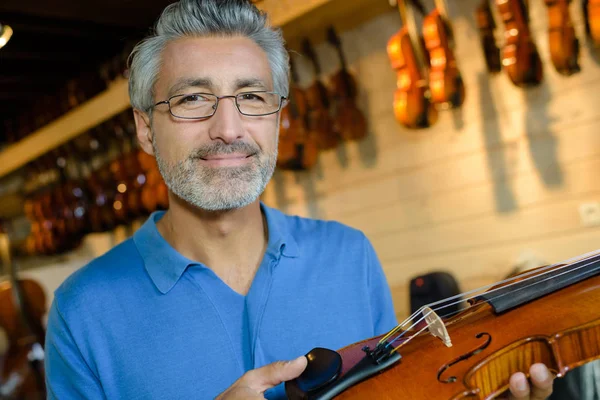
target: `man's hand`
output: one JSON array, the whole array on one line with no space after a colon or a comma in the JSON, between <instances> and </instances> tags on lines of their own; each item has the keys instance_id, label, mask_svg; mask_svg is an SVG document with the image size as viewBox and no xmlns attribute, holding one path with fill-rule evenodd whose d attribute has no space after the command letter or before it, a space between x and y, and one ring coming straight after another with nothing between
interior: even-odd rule
<instances>
[{"instance_id":1,"label":"man's hand","mask_svg":"<svg viewBox=\"0 0 600 400\"><path fill-rule=\"evenodd\" d=\"M530 388L526 375L520 372L513 374L510 379L510 400L544 400L551 395L554 377L545 365L539 363L531 366L530 373L532 388Z\"/></svg>"},{"instance_id":2,"label":"man's hand","mask_svg":"<svg viewBox=\"0 0 600 400\"><path fill-rule=\"evenodd\" d=\"M304 370L307 364L307 360L304 355L294 360L286 362L281 361L272 363L256 369L247 372L225 391L218 396L215 400L247 400L264 399L263 393L268 389L276 386L281 383L298 377Z\"/></svg>"}]
</instances>

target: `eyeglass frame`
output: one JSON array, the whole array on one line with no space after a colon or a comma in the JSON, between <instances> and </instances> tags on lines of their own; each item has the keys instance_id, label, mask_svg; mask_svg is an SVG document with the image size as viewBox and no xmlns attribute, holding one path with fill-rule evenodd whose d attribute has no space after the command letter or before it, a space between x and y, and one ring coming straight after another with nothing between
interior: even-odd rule
<instances>
[{"instance_id":1,"label":"eyeglass frame","mask_svg":"<svg viewBox=\"0 0 600 400\"><path fill-rule=\"evenodd\" d=\"M274 114L278 112L283 108L284 104L288 98L279 94L278 92L262 91L250 91L238 93L237 95L232 95L218 96L211 93L197 92L186 94L177 94L170 97L166 100L160 101L153 105L153 108L162 104L168 104L169 112L173 117L181 119L196 120L206 119L214 116L218 108L220 100L226 98L233 98L235 107L241 115L253 117L265 116ZM190 96L193 95L207 95L216 97L216 102L212 113L209 115L201 117L183 117L174 115L172 111L170 101L174 98L184 96ZM279 96L279 107L275 111L264 114L246 114L241 111L238 103L237 96L250 93L258 93L275 94Z\"/></svg>"}]
</instances>

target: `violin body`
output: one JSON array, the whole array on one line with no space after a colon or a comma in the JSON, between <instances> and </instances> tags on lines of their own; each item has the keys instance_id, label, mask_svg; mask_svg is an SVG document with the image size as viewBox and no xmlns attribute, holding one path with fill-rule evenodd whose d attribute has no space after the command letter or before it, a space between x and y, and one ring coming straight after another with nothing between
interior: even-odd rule
<instances>
[{"instance_id":1,"label":"violin body","mask_svg":"<svg viewBox=\"0 0 600 400\"><path fill-rule=\"evenodd\" d=\"M325 400L338 395L338 399L452 399L493 399L508 390L510 377L517 372L527 373L533 363L543 363L560 378L570 370L600 357L600 253L583 256L571 264L559 264L530 270L469 298L470 306L453 316L443 319L443 306L437 309L441 316L425 321L419 315L432 316L428 311L445 300L421 308L412 325L404 325L405 331L400 330L353 344L337 351L341 358L340 373L332 382L317 388L308 398ZM289 381L285 387L291 400L298 400L296 381ZM377 373L357 374L366 365L379 369ZM358 377L356 384L341 387L353 377ZM389 359L394 362L386 367Z\"/></svg>"},{"instance_id":2,"label":"violin body","mask_svg":"<svg viewBox=\"0 0 600 400\"><path fill-rule=\"evenodd\" d=\"M297 86L297 77L292 59L290 58L292 81L286 106L281 110L280 137L278 148L278 166L283 169L294 170L304 170L309 169L316 165L318 158L319 149L322 144L318 141L327 139L324 131L315 130L311 123L315 121L313 111L309 103L309 94ZM327 118L327 122L323 122L324 125L331 126L331 120ZM311 100L319 102L321 98L320 95Z\"/></svg>"},{"instance_id":3,"label":"violin body","mask_svg":"<svg viewBox=\"0 0 600 400\"><path fill-rule=\"evenodd\" d=\"M294 132L302 128L297 125L302 124L298 120L291 117L288 107L283 107L280 112L280 125L278 143L278 149L277 166L283 166L290 162L295 158L296 152L296 148Z\"/></svg>"},{"instance_id":4,"label":"violin body","mask_svg":"<svg viewBox=\"0 0 600 400\"><path fill-rule=\"evenodd\" d=\"M405 126L409 128L424 128L433 125L437 119L437 111L430 99L430 92L428 87L427 78L419 68L415 53L411 41L407 27L405 25L402 29L390 38L387 45L387 51L392 67L397 72L397 88L394 98L394 113L397 120Z\"/></svg>"},{"instance_id":5,"label":"violin body","mask_svg":"<svg viewBox=\"0 0 600 400\"><path fill-rule=\"evenodd\" d=\"M426 47L429 53L430 64L431 66L429 74L429 85L431 92L431 101L436 104L454 108L462 105L465 97L465 87L459 70L457 66L456 60L453 49L451 28L440 13L439 9L435 9L424 18L423 25L423 34Z\"/></svg>"},{"instance_id":6,"label":"violin body","mask_svg":"<svg viewBox=\"0 0 600 400\"><path fill-rule=\"evenodd\" d=\"M343 140L360 140L367 136L367 124L366 119L361 110L357 107L356 100L358 96L358 90L356 81L354 77L347 68L346 61L342 47L342 43L334 28L330 27L327 32L327 39L336 49L340 60L341 68L331 79L332 97L334 101L334 130L339 133Z\"/></svg>"},{"instance_id":7,"label":"violin body","mask_svg":"<svg viewBox=\"0 0 600 400\"><path fill-rule=\"evenodd\" d=\"M476 16L477 24L479 29L481 45L483 50L487 68L490 73L496 73L501 71L500 49L498 48L494 34L494 31L496 27L490 7L489 0L483 0L476 10Z\"/></svg>"},{"instance_id":8,"label":"violin body","mask_svg":"<svg viewBox=\"0 0 600 400\"><path fill-rule=\"evenodd\" d=\"M579 42L576 36L572 21L570 16L569 9L570 0L544 0L548 8L549 24L549 29L548 33L549 39L549 46L552 62L558 72L564 75L568 76L578 72L581 70L579 63Z\"/></svg>"},{"instance_id":9,"label":"violin body","mask_svg":"<svg viewBox=\"0 0 600 400\"><path fill-rule=\"evenodd\" d=\"M0 282L0 326L6 334L8 341L8 348L4 357L3 364L0 368L0 384L9 389L7 382L12 382L10 393L5 393L6 399L17 400L41 400L46 398L43 363L41 360L30 360L29 358L36 345L43 347L44 343L44 333L41 320L46 310L46 296L41 286L33 280L25 279L18 281L23 294L23 298L27 300L27 311L34 329L32 331L24 322L23 317L20 313L20 306L15 302L14 289L11 282Z\"/></svg>"},{"instance_id":10,"label":"violin body","mask_svg":"<svg viewBox=\"0 0 600 400\"><path fill-rule=\"evenodd\" d=\"M600 0L588 0L586 8L587 19L586 21L589 35L593 42L598 46L600 46Z\"/></svg>"},{"instance_id":11,"label":"violin body","mask_svg":"<svg viewBox=\"0 0 600 400\"><path fill-rule=\"evenodd\" d=\"M543 77L543 65L536 46L532 38L528 24L527 10L523 0L496 0L497 7L505 26L505 44L502 50L502 64L506 71L510 79L516 86L523 87L539 85L542 81Z\"/></svg>"},{"instance_id":12,"label":"violin body","mask_svg":"<svg viewBox=\"0 0 600 400\"><path fill-rule=\"evenodd\" d=\"M335 148L338 144L339 138L334 130L334 125L331 117L329 113L329 102L327 89L317 77L312 85L306 90L306 99L308 107L308 130L316 133L317 142L320 149L326 150Z\"/></svg>"},{"instance_id":13,"label":"violin body","mask_svg":"<svg viewBox=\"0 0 600 400\"><path fill-rule=\"evenodd\" d=\"M321 67L315 52L309 40L305 39L302 44L304 54L309 58L313 66L314 74L314 82L305 90L305 95L308 112L307 121L307 128L308 132L312 132L316 135L317 143L320 149L325 150L335 148L338 144L340 139L339 132L334 131L334 124L330 114L330 102L328 90L319 78L321 71ZM291 67L294 84L298 82L294 66Z\"/></svg>"}]
</instances>

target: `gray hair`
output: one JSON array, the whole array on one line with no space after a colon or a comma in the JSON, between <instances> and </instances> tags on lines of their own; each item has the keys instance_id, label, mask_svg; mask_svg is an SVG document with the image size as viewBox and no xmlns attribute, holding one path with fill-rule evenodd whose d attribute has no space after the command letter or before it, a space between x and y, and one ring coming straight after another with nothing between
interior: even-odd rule
<instances>
[{"instance_id":1,"label":"gray hair","mask_svg":"<svg viewBox=\"0 0 600 400\"><path fill-rule=\"evenodd\" d=\"M154 89L161 64L162 52L169 42L182 37L215 37L244 36L252 40L266 52L269 62L273 79L274 91L287 97L289 86L289 58L280 29L271 27L267 24L267 16L247 0L181 0L166 7L156 24L154 33L136 45L130 56L129 93L132 107L151 114L155 94Z\"/></svg>"}]
</instances>

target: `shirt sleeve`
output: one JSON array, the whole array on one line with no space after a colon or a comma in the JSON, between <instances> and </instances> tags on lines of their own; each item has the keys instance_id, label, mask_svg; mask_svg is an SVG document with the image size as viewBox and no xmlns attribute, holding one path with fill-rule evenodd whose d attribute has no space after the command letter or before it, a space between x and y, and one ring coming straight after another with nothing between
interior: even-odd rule
<instances>
[{"instance_id":1,"label":"shirt sleeve","mask_svg":"<svg viewBox=\"0 0 600 400\"><path fill-rule=\"evenodd\" d=\"M88 399L93 400L106 398L104 394L99 381L90 369L76 344L65 320L61 314L55 297L49 312L45 344L45 366L47 394L49 400L64 399Z\"/></svg>"},{"instance_id":2,"label":"shirt sleeve","mask_svg":"<svg viewBox=\"0 0 600 400\"><path fill-rule=\"evenodd\" d=\"M391 294L390 288L378 257L370 241L364 236L369 280L369 288L371 299L371 313L373 318L374 330L374 335L380 335L386 333L398 325Z\"/></svg>"}]
</instances>

